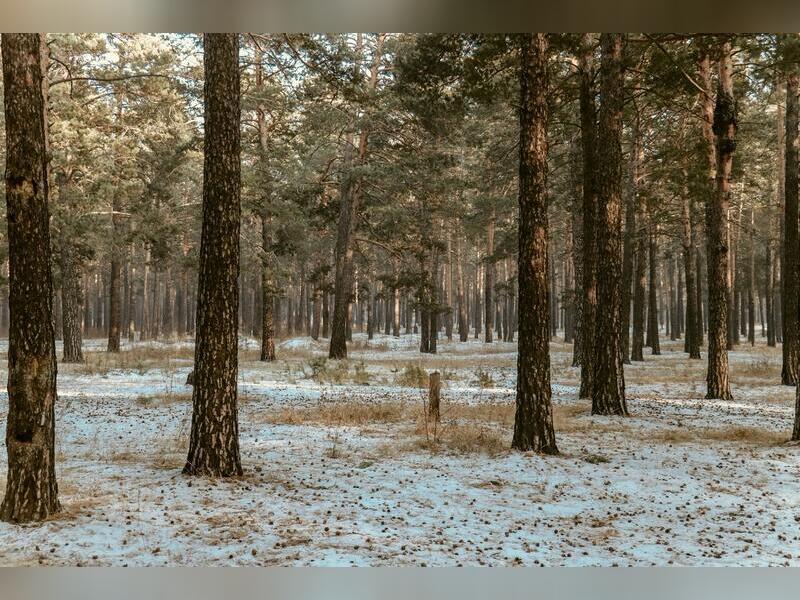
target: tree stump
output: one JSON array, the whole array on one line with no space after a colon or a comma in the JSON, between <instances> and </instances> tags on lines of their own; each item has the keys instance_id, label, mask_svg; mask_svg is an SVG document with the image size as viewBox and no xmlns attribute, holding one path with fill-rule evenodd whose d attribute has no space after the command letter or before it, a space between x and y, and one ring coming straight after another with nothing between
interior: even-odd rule
<instances>
[{"instance_id":1,"label":"tree stump","mask_svg":"<svg viewBox=\"0 0 800 600\"><path fill-rule=\"evenodd\" d=\"M429 377L429 418L437 423L440 421L440 401L441 379L440 373L437 371L433 371Z\"/></svg>"}]
</instances>

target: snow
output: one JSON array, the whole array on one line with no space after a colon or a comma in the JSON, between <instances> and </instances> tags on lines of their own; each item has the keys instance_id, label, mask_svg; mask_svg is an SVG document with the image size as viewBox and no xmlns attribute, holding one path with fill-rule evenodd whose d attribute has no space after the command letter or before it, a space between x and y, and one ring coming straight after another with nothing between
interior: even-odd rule
<instances>
[{"instance_id":1,"label":"snow","mask_svg":"<svg viewBox=\"0 0 800 600\"><path fill-rule=\"evenodd\" d=\"M733 402L704 400L704 361L688 361L679 343L662 342L662 355L625 368L630 418L591 417L585 402L576 399L579 370L571 367L571 346L553 342L553 403L571 416L556 430L561 456L549 457L504 451L498 454L434 452L414 444L413 424L376 422L358 426L311 423L288 424L264 417L286 408L315 410L323 403L398 403L419 407L427 391L398 384L397 377L408 364L446 371L443 405L514 405L515 344L440 341L438 356L418 354L419 336L367 336L355 334L348 365L365 364L369 383L320 383L306 376L310 357L326 356L326 343L298 337L278 344L278 361L266 365L244 354L240 362L240 437L244 477L223 481L181 476L191 415L190 388L182 385L191 366L191 342L154 345L176 355L166 364L148 364L138 369L93 373L74 365L58 365L57 456L62 514L40 525L16 526L0 522L1 565L540 565L800 565L800 448L782 443L790 436L795 390L779 385L780 349L739 347L731 356ZM755 429L764 438L727 436L718 433L732 427ZM0 392L0 435L4 435L7 395ZM494 387L482 387L475 381L478 370L490 375ZM510 442L511 426L485 425ZM103 351L103 340L86 340L86 351ZM0 485L6 470L6 453L0 450ZM242 340L242 350L254 350L258 343ZM123 349L129 352L145 345L138 342Z\"/></svg>"}]
</instances>

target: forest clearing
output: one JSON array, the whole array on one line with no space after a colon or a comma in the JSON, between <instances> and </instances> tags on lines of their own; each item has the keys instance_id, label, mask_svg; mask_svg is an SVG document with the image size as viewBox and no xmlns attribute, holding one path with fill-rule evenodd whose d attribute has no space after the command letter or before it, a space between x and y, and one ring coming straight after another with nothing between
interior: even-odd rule
<instances>
[{"instance_id":1,"label":"forest clearing","mask_svg":"<svg viewBox=\"0 0 800 600\"><path fill-rule=\"evenodd\" d=\"M731 376L736 402L704 401L702 365L685 361L678 345L662 339L663 353L625 370L631 417L623 421L590 414L590 403L576 399L579 377L566 344L552 343L554 422L562 456L549 458L509 451L514 412L515 343L497 343L488 351L481 341L443 343L437 355L418 354L419 336L377 336L371 341L356 333L347 368L324 361L326 347L306 337L279 342L280 361L260 363L256 340L241 340L239 386L242 478L196 481L178 475L187 451L192 389L184 385L192 360L192 344L136 343L108 359L100 340L85 340L87 364L66 366L59 372L59 440L56 447L63 515L32 529L0 525L0 540L6 565L518 565L800 565L798 456L796 447L786 447L793 421L794 390L775 383L781 354L763 343L731 353ZM443 373L441 423L424 423L428 372ZM0 403L0 421L5 422L6 397Z\"/></svg>"}]
</instances>

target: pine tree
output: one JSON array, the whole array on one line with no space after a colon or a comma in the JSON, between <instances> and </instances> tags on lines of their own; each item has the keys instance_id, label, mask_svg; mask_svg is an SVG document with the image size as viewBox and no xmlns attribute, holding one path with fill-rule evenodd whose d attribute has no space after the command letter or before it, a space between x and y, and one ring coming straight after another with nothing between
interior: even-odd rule
<instances>
[{"instance_id":1,"label":"pine tree","mask_svg":"<svg viewBox=\"0 0 800 600\"><path fill-rule=\"evenodd\" d=\"M730 177L733 154L736 147L736 106L733 94L732 65L730 42L726 40L720 43L718 68L719 76L712 126L714 136L716 163L716 185L712 196L707 199L706 210L709 315L708 346L707 399L732 400L729 381L727 344L728 334L728 300L729 296L728 275L728 242L726 230L727 216L730 203ZM710 89L710 77L707 54L703 53L701 57L701 80L706 90Z\"/></svg>"},{"instance_id":2,"label":"pine tree","mask_svg":"<svg viewBox=\"0 0 800 600\"><path fill-rule=\"evenodd\" d=\"M547 184L547 148L548 40L544 33L521 35L520 99L519 218L519 252L518 256L520 324L518 346L516 412L512 448L519 450L558 454L553 426L551 398L549 346L549 325L545 317L548 313Z\"/></svg>"},{"instance_id":3,"label":"pine tree","mask_svg":"<svg viewBox=\"0 0 800 600\"><path fill-rule=\"evenodd\" d=\"M203 194L203 220L201 242L198 293L192 424L188 457L183 472L190 475L233 476L242 474L239 447L237 405L239 273L240 196L241 176L240 151L240 107L239 42L237 34L204 34L205 81L205 142Z\"/></svg>"},{"instance_id":4,"label":"pine tree","mask_svg":"<svg viewBox=\"0 0 800 600\"><path fill-rule=\"evenodd\" d=\"M601 101L599 113L598 146L604 150L598 156L597 195L598 202L596 238L597 242L597 299L604 309L596 311L595 322L592 386L592 414L627 415L621 348L620 313L622 276L621 269L621 221L622 215L621 196L622 154L621 148L623 91L623 36L619 34L601 34L602 56L600 70L601 84Z\"/></svg>"},{"instance_id":5,"label":"pine tree","mask_svg":"<svg viewBox=\"0 0 800 600\"><path fill-rule=\"evenodd\" d=\"M2 34L2 55L6 133L6 170L5 174L9 251L9 297L10 319L8 362L8 395L9 405L6 429L8 464L5 495L0 510L0 519L11 522L41 521L60 510L55 469L55 423L54 408L57 400L56 383L57 371L52 309L52 279L50 255L47 108L47 45L41 34Z\"/></svg>"}]
</instances>

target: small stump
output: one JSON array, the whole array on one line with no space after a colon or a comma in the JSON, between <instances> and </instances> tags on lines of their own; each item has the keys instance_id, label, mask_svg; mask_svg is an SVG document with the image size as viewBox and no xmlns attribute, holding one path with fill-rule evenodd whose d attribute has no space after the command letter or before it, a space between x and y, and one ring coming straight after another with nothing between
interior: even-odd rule
<instances>
[{"instance_id":1,"label":"small stump","mask_svg":"<svg viewBox=\"0 0 800 600\"><path fill-rule=\"evenodd\" d=\"M441 374L437 371L433 371L429 377L429 418L433 421L437 423L440 421L440 401L441 379Z\"/></svg>"}]
</instances>

